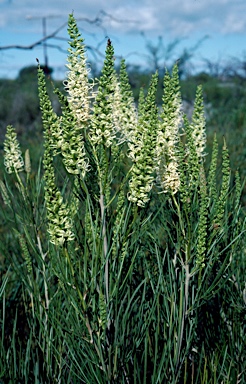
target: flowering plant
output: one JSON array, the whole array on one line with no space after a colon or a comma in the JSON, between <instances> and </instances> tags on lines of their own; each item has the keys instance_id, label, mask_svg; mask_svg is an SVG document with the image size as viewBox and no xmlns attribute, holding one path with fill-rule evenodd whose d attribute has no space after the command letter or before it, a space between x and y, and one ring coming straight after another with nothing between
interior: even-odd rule
<instances>
[{"instance_id":1,"label":"flowering plant","mask_svg":"<svg viewBox=\"0 0 246 384\"><path fill-rule=\"evenodd\" d=\"M0 186L9 215L15 224L14 237L18 239L17 251L12 251L13 267L21 281L29 334L29 338L24 347L25 360L30 364L20 368L2 351L2 360L12 367L11 380L25 378L42 382L53 381L61 383L179 383L218 382L225 376L227 381L244 374L239 364L231 369L231 357L227 352L228 343L235 362L241 362L243 333L231 325L232 311L221 302L216 311L210 311L214 304L233 289L237 291L239 308L245 298L242 281L235 268L240 252L244 230L240 207L240 183L237 175L234 189L230 189L231 176L227 149L225 142L222 151L222 174L217 173L218 145L215 137L213 152L208 172L205 163L206 132L201 86L197 90L192 119L188 120L183 111L178 74L178 65L174 66L172 74L166 73L163 81L164 91L160 112L156 102L156 90L159 79L158 73L153 74L147 93L141 92L136 106L129 85L125 61L121 61L120 74L115 71L113 44L108 38L105 60L100 78L96 80L90 79L85 46L72 13L68 19L69 46L65 94L55 88L62 110L61 117L54 112L47 92L45 75L38 64L39 95L44 131L44 153L41 170L31 177L30 161L26 158L25 168L14 129L8 126L4 146L6 171L16 177L14 193L6 182L1 182ZM221 336L214 344L214 336L217 332ZM221 188L217 181L217 176L222 179ZM23 360L23 349L18 352Z\"/></svg>"}]
</instances>

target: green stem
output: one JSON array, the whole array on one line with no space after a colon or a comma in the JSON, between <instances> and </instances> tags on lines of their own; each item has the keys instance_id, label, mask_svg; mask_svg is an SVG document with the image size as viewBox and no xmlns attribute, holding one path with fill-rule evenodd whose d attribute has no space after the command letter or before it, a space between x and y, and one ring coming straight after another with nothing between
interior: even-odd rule
<instances>
[{"instance_id":1,"label":"green stem","mask_svg":"<svg viewBox=\"0 0 246 384\"><path fill-rule=\"evenodd\" d=\"M108 246L106 230L106 216L105 212L104 195L101 190L100 198L99 200L101 211L102 229L103 245L103 249L105 264L105 282L106 298L107 304L109 301L109 261L107 256L108 252Z\"/></svg>"},{"instance_id":2,"label":"green stem","mask_svg":"<svg viewBox=\"0 0 246 384\"><path fill-rule=\"evenodd\" d=\"M172 198L174 203L177 210L180 226L184 239L186 236L184 227L181 216L180 206L179 206L175 197L173 193L172 196Z\"/></svg>"},{"instance_id":3,"label":"green stem","mask_svg":"<svg viewBox=\"0 0 246 384\"><path fill-rule=\"evenodd\" d=\"M83 296L79 288L77 281L75 277L75 273L72 265L70 257L68 252L67 247L64 247L64 250L65 256L68 262L72 276L74 280L74 284L77 292L79 296L82 306L84 311L86 311L86 304Z\"/></svg>"}]
</instances>

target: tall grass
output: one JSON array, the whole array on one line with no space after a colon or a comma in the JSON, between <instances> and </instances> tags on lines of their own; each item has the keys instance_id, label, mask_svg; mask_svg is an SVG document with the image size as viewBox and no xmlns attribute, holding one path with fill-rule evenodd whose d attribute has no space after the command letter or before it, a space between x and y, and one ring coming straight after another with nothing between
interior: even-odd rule
<instances>
[{"instance_id":1,"label":"tall grass","mask_svg":"<svg viewBox=\"0 0 246 384\"><path fill-rule=\"evenodd\" d=\"M45 75L38 64L39 93L44 132L44 155L38 170L32 170L28 151L23 160L14 128L8 125L4 143L6 175L0 186L3 200L2 216L11 229L5 235L1 245L1 254L11 262L3 280L0 292L2 298L1 313L0 376L4 383L210 383L243 383L246 379L244 352L245 280L245 224L240 205L241 188L238 174L232 186L227 146L224 141L221 166L218 170L218 144L215 136L209 170L205 170L206 146L205 122L201 86L197 89L195 106L191 122L183 115L177 67L165 75L162 110L160 114L155 101L158 73L154 74L145 96L142 91L136 111L123 60L119 76L114 69L114 53L112 42L108 40L104 65L99 80L89 80L84 43L74 18L71 14L68 21L69 43L66 85L67 97L55 88L62 110L61 116L55 113L47 92Z\"/></svg>"}]
</instances>

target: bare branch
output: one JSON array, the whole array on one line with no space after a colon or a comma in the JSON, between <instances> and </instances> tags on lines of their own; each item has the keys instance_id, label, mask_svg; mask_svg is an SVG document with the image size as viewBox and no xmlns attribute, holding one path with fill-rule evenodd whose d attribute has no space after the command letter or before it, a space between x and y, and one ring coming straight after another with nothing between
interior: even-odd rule
<instances>
[{"instance_id":1,"label":"bare branch","mask_svg":"<svg viewBox=\"0 0 246 384\"><path fill-rule=\"evenodd\" d=\"M58 28L55 31L48 35L29 45L14 45L0 46L0 50L17 49L30 50L40 45L46 41L55 37L67 24L67 23L68 22L64 23Z\"/></svg>"},{"instance_id":2,"label":"bare branch","mask_svg":"<svg viewBox=\"0 0 246 384\"><path fill-rule=\"evenodd\" d=\"M47 40L54 39L67 41L67 39L62 37L57 36L57 35L63 28L67 26L67 22L65 22L53 32L33 43L28 45L22 45L16 44L4 46L0 46L0 50L16 49L31 50L47 41ZM114 21L118 23L137 23L137 21L133 20L121 20L117 18L116 18L102 10L101 10L97 16L93 19L90 19L86 17L76 18L77 22L82 21L92 25L94 25L102 29L103 33L107 36L107 31L105 27L103 26L103 22L105 17ZM89 49L93 49L98 50L92 47ZM57 48L56 45L55 48Z\"/></svg>"},{"instance_id":3,"label":"bare branch","mask_svg":"<svg viewBox=\"0 0 246 384\"><path fill-rule=\"evenodd\" d=\"M0 51L15 49L26 50L32 50L39 46L42 46L44 50L44 57L45 67L49 68L48 67L48 61L47 48L57 49L59 51L63 53L67 53L67 50L65 50L58 44L48 43L49 40L64 41L68 42L68 38L60 36L58 36L59 32L67 26L67 22L65 22L56 29L50 34L46 34L46 19L54 16L49 16L45 16L35 17L29 16L28 19L42 19L43 29L43 36L38 40L32 43L27 45L15 44L3 46L0 46ZM93 25L101 30L106 37L99 42L96 47L88 45L86 47L87 51L89 51L93 55L94 59L98 61L98 57L104 58L104 54L100 50L101 46L105 43L106 44L107 33L107 29L103 25L106 21L111 20L115 23L124 23L128 22L135 23L137 22L133 20L121 20L101 10L94 19L90 19L86 17L81 17L76 19L77 22L84 22L88 24ZM95 34L88 31L81 27L78 27L87 34L94 36ZM117 59L121 59L121 57L115 56Z\"/></svg>"}]
</instances>

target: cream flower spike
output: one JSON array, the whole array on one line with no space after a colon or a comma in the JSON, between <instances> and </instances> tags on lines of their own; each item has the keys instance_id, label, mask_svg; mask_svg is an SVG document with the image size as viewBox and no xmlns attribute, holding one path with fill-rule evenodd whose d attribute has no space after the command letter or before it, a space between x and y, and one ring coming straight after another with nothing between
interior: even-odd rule
<instances>
[{"instance_id":1,"label":"cream flower spike","mask_svg":"<svg viewBox=\"0 0 246 384\"><path fill-rule=\"evenodd\" d=\"M78 129L85 123L87 122L89 117L90 111L90 98L92 97L89 92L93 89L93 84L94 83L90 84L88 78L89 69L87 67L85 51L84 39L82 38L77 26L74 16L70 13L68 23L68 32L70 36L71 40L69 42L70 46L68 49L69 54L67 60L69 64L66 65L69 70L67 73L67 80L64 81L65 90L68 92L68 100L70 107L77 119Z\"/></svg>"},{"instance_id":2,"label":"cream flower spike","mask_svg":"<svg viewBox=\"0 0 246 384\"><path fill-rule=\"evenodd\" d=\"M156 154L157 170L157 183L162 189L164 193L170 192L175 194L179 190L180 182L180 177L178 169L178 162L177 145L179 138L179 131L182 120L182 107L178 75L178 68L176 65L173 70L172 77L167 72L164 78L164 85L163 108L157 136Z\"/></svg>"},{"instance_id":3,"label":"cream flower spike","mask_svg":"<svg viewBox=\"0 0 246 384\"><path fill-rule=\"evenodd\" d=\"M10 173L23 171L24 167L24 161L19 146L19 142L18 142L16 133L14 129L11 125L8 125L5 137L4 146L4 165L6 169L7 173Z\"/></svg>"},{"instance_id":4,"label":"cream flower spike","mask_svg":"<svg viewBox=\"0 0 246 384\"><path fill-rule=\"evenodd\" d=\"M192 135L198 158L200 160L206 155L205 151L206 143L206 129L205 131L206 125L204 109L202 91L202 86L198 86L196 94L194 109L194 113L193 111L191 126L192 128Z\"/></svg>"}]
</instances>

